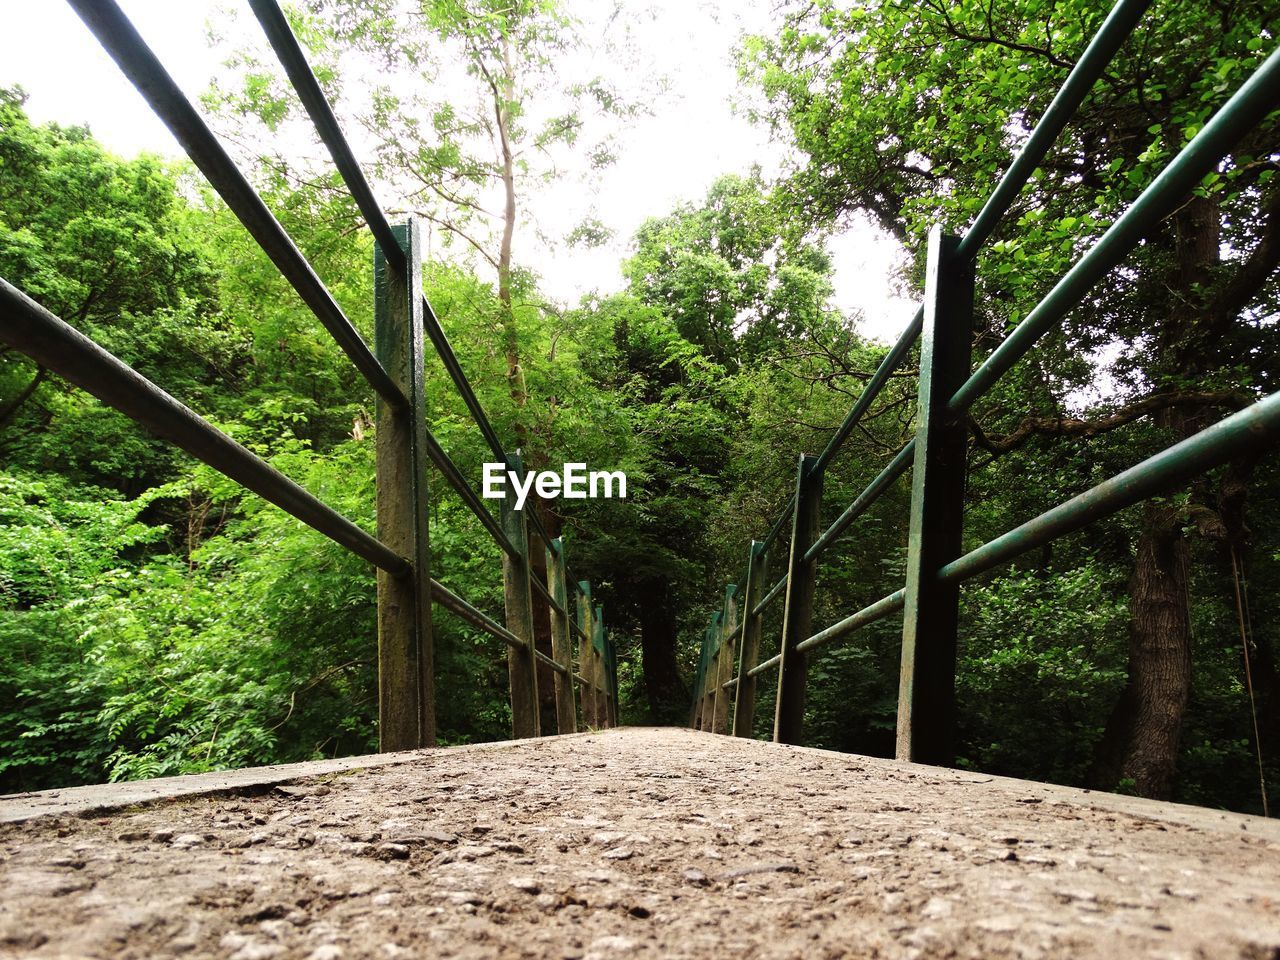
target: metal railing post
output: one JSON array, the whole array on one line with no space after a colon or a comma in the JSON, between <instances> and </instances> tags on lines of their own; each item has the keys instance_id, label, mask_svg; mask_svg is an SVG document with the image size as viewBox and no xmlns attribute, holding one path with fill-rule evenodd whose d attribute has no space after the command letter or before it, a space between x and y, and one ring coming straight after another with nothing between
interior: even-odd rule
<instances>
[{"instance_id":1,"label":"metal railing post","mask_svg":"<svg viewBox=\"0 0 1280 960\"><path fill-rule=\"evenodd\" d=\"M703 686L701 731L714 732L715 708L715 680L718 675L718 666L721 641L721 625L723 614L718 610L712 617L707 630L707 655Z\"/></svg>"},{"instance_id":2,"label":"metal railing post","mask_svg":"<svg viewBox=\"0 0 1280 960\"><path fill-rule=\"evenodd\" d=\"M611 633L605 630L604 635L605 644L604 659L606 671L610 724L616 728L619 724L618 714L619 710L618 695L617 672L616 647Z\"/></svg>"},{"instance_id":3,"label":"metal railing post","mask_svg":"<svg viewBox=\"0 0 1280 960\"><path fill-rule=\"evenodd\" d=\"M594 711L600 727L605 728L610 726L610 712L607 693L607 675L604 656L605 635L603 605L595 604L593 613L592 634L592 668L593 694L595 701Z\"/></svg>"},{"instance_id":4,"label":"metal railing post","mask_svg":"<svg viewBox=\"0 0 1280 960\"><path fill-rule=\"evenodd\" d=\"M959 240L934 227L929 235L906 578L896 749L898 759L945 765L954 761L955 699L955 667L958 620L959 584L940 582L938 571L961 553L967 449L967 429L964 415L947 413L948 402L970 374L974 284L972 262L956 253Z\"/></svg>"},{"instance_id":5,"label":"metal railing post","mask_svg":"<svg viewBox=\"0 0 1280 960\"><path fill-rule=\"evenodd\" d=\"M817 558L805 560L805 556L820 531L820 512L823 476L822 471L813 469L818 458L810 455L801 455L798 468L780 656L778 688L774 729L774 742L797 744L802 739L805 702L806 655L796 648L811 632Z\"/></svg>"},{"instance_id":6,"label":"metal railing post","mask_svg":"<svg viewBox=\"0 0 1280 960\"><path fill-rule=\"evenodd\" d=\"M577 728L573 678L571 626L568 617L567 585L563 545L560 538L555 538L545 549L547 583L548 589L560 609L549 608L552 650L552 658L567 670L567 675L554 674L554 686L557 721L557 734L574 733Z\"/></svg>"},{"instance_id":7,"label":"metal railing post","mask_svg":"<svg viewBox=\"0 0 1280 960\"><path fill-rule=\"evenodd\" d=\"M708 651L708 633L705 629L700 647L698 666L693 689L693 698L690 717L690 726L696 730L701 730L703 695L705 688L706 666Z\"/></svg>"},{"instance_id":8,"label":"metal railing post","mask_svg":"<svg viewBox=\"0 0 1280 960\"><path fill-rule=\"evenodd\" d=\"M717 658L717 667L714 680L714 701L712 733L726 734L730 731L729 716L729 703L732 693L724 686L732 677L735 659L734 654L736 647L735 641L738 622L736 600L738 589L736 585L731 584L726 586L720 633L720 648Z\"/></svg>"},{"instance_id":9,"label":"metal railing post","mask_svg":"<svg viewBox=\"0 0 1280 960\"><path fill-rule=\"evenodd\" d=\"M501 525L504 533L517 550L517 556L513 557L504 553L503 560L505 615L507 629L524 643L523 648L507 647L512 715L513 739L536 737L540 735L540 714L537 686L537 664L534 650L535 638L532 608L531 566L529 562L526 518L523 511L515 509L515 494L509 484L501 503ZM518 473L522 470L519 452L506 454L509 462Z\"/></svg>"},{"instance_id":10,"label":"metal railing post","mask_svg":"<svg viewBox=\"0 0 1280 960\"><path fill-rule=\"evenodd\" d=\"M590 728L600 727L599 719L596 715L596 702L594 694L592 643L594 614L590 582L580 580L577 601L577 618L581 632L578 643L578 671L581 681L580 699L583 725Z\"/></svg>"},{"instance_id":11,"label":"metal railing post","mask_svg":"<svg viewBox=\"0 0 1280 960\"><path fill-rule=\"evenodd\" d=\"M762 541L753 541L751 545L746 586L744 592L742 612L742 637L740 648L732 732L734 736L751 738L754 721L757 678L748 674L758 665L763 612L752 617L752 612L762 598L768 576L769 553Z\"/></svg>"},{"instance_id":12,"label":"metal railing post","mask_svg":"<svg viewBox=\"0 0 1280 960\"><path fill-rule=\"evenodd\" d=\"M403 270L389 264L380 247L375 249L375 358L407 400L407 406L397 410L380 395L376 396L376 505L378 538L384 545L410 561L411 571L398 577L381 570L377 574L378 622L379 744L382 751L395 751L433 745L435 738L426 437L424 383L421 248L416 221L392 229L406 256Z\"/></svg>"}]
</instances>

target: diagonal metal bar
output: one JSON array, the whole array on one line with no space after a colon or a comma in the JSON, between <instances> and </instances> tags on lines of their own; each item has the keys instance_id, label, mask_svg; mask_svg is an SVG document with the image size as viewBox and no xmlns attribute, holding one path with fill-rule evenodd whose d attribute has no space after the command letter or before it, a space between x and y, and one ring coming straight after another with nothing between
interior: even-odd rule
<instances>
[{"instance_id":1,"label":"diagonal metal bar","mask_svg":"<svg viewBox=\"0 0 1280 960\"><path fill-rule=\"evenodd\" d=\"M1257 452L1280 439L1280 393L1275 393L1048 511L942 567L937 576L946 584L968 579L1035 548L1161 492L1174 487L1232 459Z\"/></svg>"},{"instance_id":2,"label":"diagonal metal bar","mask_svg":"<svg viewBox=\"0 0 1280 960\"><path fill-rule=\"evenodd\" d=\"M410 573L410 563L221 431L80 332L39 305L0 278L0 339L201 461L208 464L347 549L396 577Z\"/></svg>"},{"instance_id":3,"label":"diagonal metal bar","mask_svg":"<svg viewBox=\"0 0 1280 960\"><path fill-rule=\"evenodd\" d=\"M391 232L391 227L341 130L335 115L279 5L273 0L249 0L250 5L330 155L388 262L398 271L404 271L406 257Z\"/></svg>"},{"instance_id":4,"label":"diagonal metal bar","mask_svg":"<svg viewBox=\"0 0 1280 960\"><path fill-rule=\"evenodd\" d=\"M751 611L751 616L757 616L766 610L769 605L781 594L787 583L789 578L789 574L784 574L782 578L774 584L761 600Z\"/></svg>"},{"instance_id":5,"label":"diagonal metal bar","mask_svg":"<svg viewBox=\"0 0 1280 960\"><path fill-rule=\"evenodd\" d=\"M178 141L184 150L375 391L395 409L405 409L407 400L375 357L295 244L238 168L114 0L67 0Z\"/></svg>"},{"instance_id":6,"label":"diagonal metal bar","mask_svg":"<svg viewBox=\"0 0 1280 960\"><path fill-rule=\"evenodd\" d=\"M892 375L901 364L918 338L923 327L923 305L918 310L889 353L884 357L847 416L813 465L815 471L823 471L837 453L856 425Z\"/></svg>"},{"instance_id":7,"label":"diagonal metal bar","mask_svg":"<svg viewBox=\"0 0 1280 960\"><path fill-rule=\"evenodd\" d=\"M516 556L516 549L491 513L468 483L454 463L431 433L427 430L426 437L428 454L450 486L454 489L504 552L511 556Z\"/></svg>"},{"instance_id":8,"label":"diagonal metal bar","mask_svg":"<svg viewBox=\"0 0 1280 960\"><path fill-rule=\"evenodd\" d=\"M808 638L798 645L798 649L806 651L818 648L844 636L853 631L902 610L905 602L905 590L899 590L866 607Z\"/></svg>"},{"instance_id":9,"label":"diagonal metal bar","mask_svg":"<svg viewBox=\"0 0 1280 960\"><path fill-rule=\"evenodd\" d=\"M769 549L786 527L794 509L796 496L793 491L786 506L762 541L764 550Z\"/></svg>"},{"instance_id":10,"label":"diagonal metal bar","mask_svg":"<svg viewBox=\"0 0 1280 960\"><path fill-rule=\"evenodd\" d=\"M883 470L806 552L805 559L809 560L820 556L843 532L864 511L896 480L905 473L911 465L914 454L915 439L907 443Z\"/></svg>"},{"instance_id":11,"label":"diagonal metal bar","mask_svg":"<svg viewBox=\"0 0 1280 960\"><path fill-rule=\"evenodd\" d=\"M525 649L525 643L504 627L480 611L457 594L433 578L431 582L432 599L464 621L486 632L516 649ZM567 676L571 673L569 669L542 653L535 650L536 659L558 673Z\"/></svg>"},{"instance_id":12,"label":"diagonal metal bar","mask_svg":"<svg viewBox=\"0 0 1280 960\"><path fill-rule=\"evenodd\" d=\"M1026 142L960 242L956 254L962 258L972 258L977 254L1067 124L1150 5L1151 0L1120 0L1112 9L1042 116Z\"/></svg>"},{"instance_id":13,"label":"diagonal metal bar","mask_svg":"<svg viewBox=\"0 0 1280 960\"><path fill-rule=\"evenodd\" d=\"M1154 226L1170 215L1206 175L1214 171L1223 155L1280 104L1280 49L1271 55L1129 207L956 392L947 405L949 414L960 416L1026 354L1050 327L1064 318L1110 270L1120 263Z\"/></svg>"}]
</instances>

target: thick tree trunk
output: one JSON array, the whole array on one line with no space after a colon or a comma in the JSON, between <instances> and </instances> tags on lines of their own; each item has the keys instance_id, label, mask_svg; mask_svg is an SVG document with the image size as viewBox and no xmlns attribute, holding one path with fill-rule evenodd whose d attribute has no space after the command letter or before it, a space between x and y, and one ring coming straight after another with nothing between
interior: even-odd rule
<instances>
[{"instance_id":1,"label":"thick tree trunk","mask_svg":"<svg viewBox=\"0 0 1280 960\"><path fill-rule=\"evenodd\" d=\"M1129 681L1110 719L1093 777L1100 786L1113 788L1127 780L1142 797L1169 798L1176 769L1181 730L1191 686L1191 640L1188 595L1189 548L1182 531L1184 521L1179 510L1165 503L1148 503L1130 582Z\"/></svg>"},{"instance_id":2,"label":"thick tree trunk","mask_svg":"<svg viewBox=\"0 0 1280 960\"><path fill-rule=\"evenodd\" d=\"M688 706L689 692L681 680L675 654L677 630L674 607L671 602L669 581L664 578L654 578L638 584L635 596L638 602L645 691L651 718L656 722L673 722L683 716Z\"/></svg>"},{"instance_id":3,"label":"thick tree trunk","mask_svg":"<svg viewBox=\"0 0 1280 960\"><path fill-rule=\"evenodd\" d=\"M1186 510L1160 502L1147 503L1130 583L1129 681L1108 723L1093 777L1104 788L1129 780L1140 795L1165 799L1171 794L1178 756L1180 737L1191 686L1191 645L1189 597L1189 548L1182 531L1187 521ZM1172 221L1173 266L1165 282L1173 295L1157 335L1157 376L1195 378L1216 362L1203 342L1208 329L1209 303L1215 272L1220 263L1221 212L1215 199L1192 196ZM1208 406L1201 408L1170 408L1158 419L1180 439L1191 436L1215 421L1220 412Z\"/></svg>"}]
</instances>

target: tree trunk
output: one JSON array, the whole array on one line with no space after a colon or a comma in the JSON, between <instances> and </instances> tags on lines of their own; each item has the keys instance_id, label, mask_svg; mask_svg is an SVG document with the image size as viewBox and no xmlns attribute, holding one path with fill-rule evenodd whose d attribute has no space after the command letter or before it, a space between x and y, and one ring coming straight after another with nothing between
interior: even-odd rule
<instances>
[{"instance_id":1,"label":"tree trunk","mask_svg":"<svg viewBox=\"0 0 1280 960\"><path fill-rule=\"evenodd\" d=\"M675 720L682 717L688 706L689 692L681 680L675 654L677 630L674 607L671 602L669 581L665 578L654 578L638 583L635 595L639 612L643 669L646 696L652 720L659 723Z\"/></svg>"},{"instance_id":2,"label":"tree trunk","mask_svg":"<svg viewBox=\"0 0 1280 960\"><path fill-rule=\"evenodd\" d=\"M1127 779L1139 795L1161 799L1171 796L1181 732L1191 686L1191 647L1189 593L1189 548L1182 531L1187 520L1185 511L1167 503L1147 502L1130 583L1129 680L1111 717L1093 770L1096 784L1108 789ZM1214 198L1191 197L1172 220L1172 231L1163 238L1171 243L1174 255L1166 283L1172 296L1157 333L1156 376L1183 379L1199 377L1216 362L1205 344L1215 271L1220 266L1221 210ZM1216 408L1170 408L1159 417L1160 425L1170 428L1179 440L1189 437L1211 424L1218 416Z\"/></svg>"},{"instance_id":3,"label":"tree trunk","mask_svg":"<svg viewBox=\"0 0 1280 960\"><path fill-rule=\"evenodd\" d=\"M1189 548L1181 529L1184 522L1180 510L1166 503L1147 503L1130 585L1129 681L1109 721L1093 779L1102 787L1112 788L1127 780L1139 795L1166 800L1171 794L1183 721L1191 686L1191 640L1188 595Z\"/></svg>"}]
</instances>

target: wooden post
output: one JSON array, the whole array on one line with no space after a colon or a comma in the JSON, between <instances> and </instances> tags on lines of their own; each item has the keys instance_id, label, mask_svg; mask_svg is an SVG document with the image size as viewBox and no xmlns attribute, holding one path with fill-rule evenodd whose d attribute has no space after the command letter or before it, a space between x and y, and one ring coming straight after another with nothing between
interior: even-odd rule
<instances>
[{"instance_id":1,"label":"wooden post","mask_svg":"<svg viewBox=\"0 0 1280 960\"><path fill-rule=\"evenodd\" d=\"M708 631L704 630L702 642L700 646L699 661L693 689L694 693L689 726L696 730L701 730L702 708L704 700L708 654Z\"/></svg>"},{"instance_id":2,"label":"wooden post","mask_svg":"<svg viewBox=\"0 0 1280 960\"><path fill-rule=\"evenodd\" d=\"M554 686L558 734L575 733L577 728L574 694L571 626L568 618L567 583L562 540L556 538L547 546L545 553L548 592L565 613L550 609L552 656L555 661L567 670L567 675L554 674Z\"/></svg>"},{"instance_id":3,"label":"wooden post","mask_svg":"<svg viewBox=\"0 0 1280 960\"><path fill-rule=\"evenodd\" d=\"M701 729L710 732L714 731L715 709L715 681L719 671L718 665L721 646L721 624L723 616L722 611L716 611L708 628L708 653L703 692L702 720Z\"/></svg>"},{"instance_id":4,"label":"wooden post","mask_svg":"<svg viewBox=\"0 0 1280 960\"><path fill-rule=\"evenodd\" d=\"M703 630L703 641L698 649L698 674L694 681L694 703L688 725L696 730L703 728L703 692L707 687L707 656L708 652L707 637L707 631Z\"/></svg>"},{"instance_id":5,"label":"wooden post","mask_svg":"<svg viewBox=\"0 0 1280 960\"><path fill-rule=\"evenodd\" d=\"M532 609L532 593L526 520L523 511L515 509L515 494L508 485L505 496L501 500L501 525L505 534L518 551L516 558L503 554L505 616L507 629L524 643L523 648L507 647L512 715L513 738L527 738L540 736L540 714L537 686L537 665L534 653L535 636ZM505 455L518 473L522 472L519 453Z\"/></svg>"},{"instance_id":6,"label":"wooden post","mask_svg":"<svg viewBox=\"0 0 1280 960\"><path fill-rule=\"evenodd\" d=\"M607 693L606 671L604 661L604 619L603 606L598 604L594 607L592 640L593 682L594 687L593 691L596 703L595 713L601 727L606 728L611 725Z\"/></svg>"},{"instance_id":7,"label":"wooden post","mask_svg":"<svg viewBox=\"0 0 1280 960\"><path fill-rule=\"evenodd\" d=\"M713 733L728 734L730 730L729 711L729 703L733 695L731 690L724 686L732 677L735 660L735 643L738 622L736 602L738 587L731 584L726 587L720 634L720 648L715 679L713 723Z\"/></svg>"},{"instance_id":8,"label":"wooden post","mask_svg":"<svg viewBox=\"0 0 1280 960\"><path fill-rule=\"evenodd\" d=\"M582 678L581 701L584 726L598 729L600 725L596 712L596 703L593 687L593 656L591 639L594 635L594 609L592 603L590 583L582 580L579 584L580 591L577 600L578 623L586 637L579 635L578 648L578 672Z\"/></svg>"},{"instance_id":9,"label":"wooden post","mask_svg":"<svg viewBox=\"0 0 1280 960\"><path fill-rule=\"evenodd\" d=\"M907 563L896 750L898 759L945 765L954 762L955 698L955 668L958 618L959 584L938 584L935 573L961 553L968 431L964 418L947 414L946 405L970 374L974 284L973 263L957 255L958 238L945 235L935 226L929 237Z\"/></svg>"},{"instance_id":10,"label":"wooden post","mask_svg":"<svg viewBox=\"0 0 1280 960\"><path fill-rule=\"evenodd\" d=\"M388 263L380 247L375 247L375 355L408 401L408 409L396 410L379 396L375 402L377 539L411 563L412 573L396 578L379 569L377 574L378 626L379 744L383 752L435 745L426 432L424 387L421 247L416 221L392 229L407 258L403 273Z\"/></svg>"},{"instance_id":11,"label":"wooden post","mask_svg":"<svg viewBox=\"0 0 1280 960\"><path fill-rule=\"evenodd\" d=\"M785 604L774 733L774 742L797 744L802 742L807 665L805 655L795 647L810 636L817 560L804 561L804 556L819 533L822 475L811 468L818 458L802 454L799 462Z\"/></svg>"},{"instance_id":12,"label":"wooden post","mask_svg":"<svg viewBox=\"0 0 1280 960\"><path fill-rule=\"evenodd\" d=\"M617 670L616 647L611 633L607 629L604 633L605 650L604 655L607 680L607 694L610 709L609 713L611 726L615 727L619 726L619 714Z\"/></svg>"},{"instance_id":13,"label":"wooden post","mask_svg":"<svg viewBox=\"0 0 1280 960\"><path fill-rule=\"evenodd\" d=\"M734 736L750 738L753 732L757 678L748 674L758 665L763 613L752 617L751 612L763 598L768 578L769 555L761 541L753 541L751 546L747 581L744 593L742 616L742 634L732 731Z\"/></svg>"}]
</instances>

